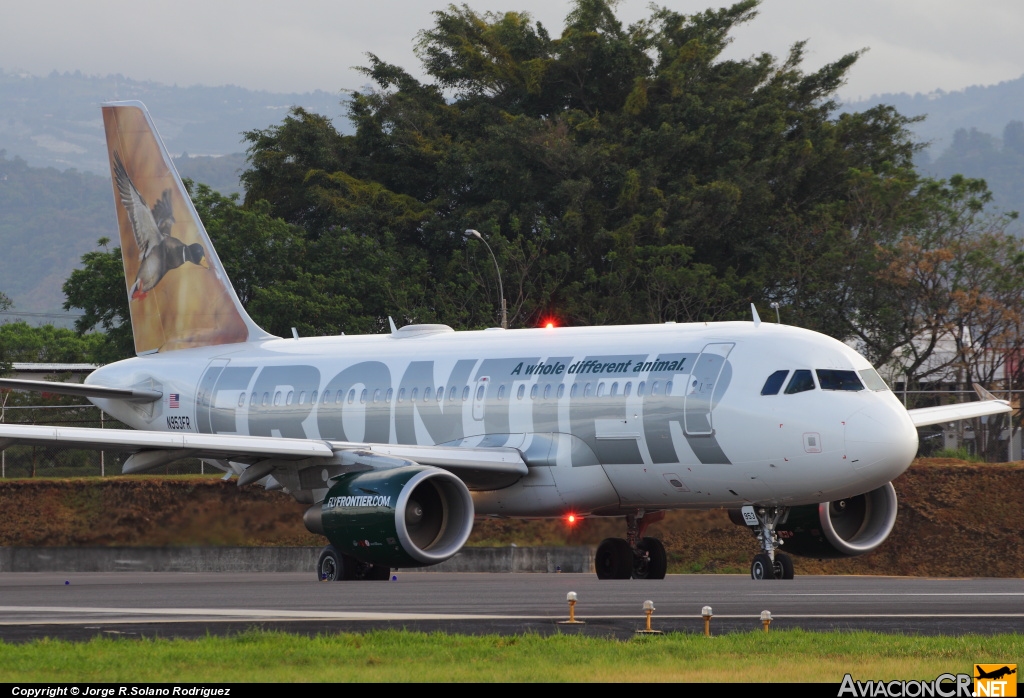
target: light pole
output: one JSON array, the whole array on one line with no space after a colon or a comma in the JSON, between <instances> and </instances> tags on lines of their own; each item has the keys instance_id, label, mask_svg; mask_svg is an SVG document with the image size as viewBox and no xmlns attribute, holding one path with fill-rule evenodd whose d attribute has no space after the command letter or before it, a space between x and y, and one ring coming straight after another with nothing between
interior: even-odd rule
<instances>
[{"instance_id":1,"label":"light pole","mask_svg":"<svg viewBox=\"0 0 1024 698\"><path fill-rule=\"evenodd\" d=\"M506 302L503 291L503 286L499 269L495 255L487 242L477 230L473 229L466 229L463 234L466 239L478 239L484 243L491 255L495 266L499 284L499 292L501 300L501 325L502 329L508 329Z\"/></svg>"}]
</instances>

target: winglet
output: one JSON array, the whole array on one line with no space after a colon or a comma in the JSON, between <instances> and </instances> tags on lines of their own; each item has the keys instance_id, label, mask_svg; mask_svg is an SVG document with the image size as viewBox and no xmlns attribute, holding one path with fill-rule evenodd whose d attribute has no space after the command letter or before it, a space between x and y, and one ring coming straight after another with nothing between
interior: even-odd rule
<instances>
[{"instance_id":1,"label":"winglet","mask_svg":"<svg viewBox=\"0 0 1024 698\"><path fill-rule=\"evenodd\" d=\"M973 386L975 391L978 395L980 400L984 401L995 400L999 399L993 394L984 388L978 383L974 383Z\"/></svg>"},{"instance_id":2,"label":"winglet","mask_svg":"<svg viewBox=\"0 0 1024 698\"><path fill-rule=\"evenodd\" d=\"M757 327L761 324L761 320L754 304L752 302L750 305L753 318L753 322L755 327Z\"/></svg>"}]
</instances>

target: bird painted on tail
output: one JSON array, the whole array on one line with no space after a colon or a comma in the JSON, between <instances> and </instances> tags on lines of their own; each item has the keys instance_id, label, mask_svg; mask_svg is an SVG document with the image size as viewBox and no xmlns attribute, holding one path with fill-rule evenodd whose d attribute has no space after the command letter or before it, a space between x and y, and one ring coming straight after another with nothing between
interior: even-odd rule
<instances>
[{"instance_id":1,"label":"bird painted on tail","mask_svg":"<svg viewBox=\"0 0 1024 698\"><path fill-rule=\"evenodd\" d=\"M157 285L167 272L188 262L204 266L205 251L200 243L187 244L170 235L174 220L169 188L165 189L151 209L130 178L116 150L114 156L114 172L117 191L130 220L139 252L139 268L129 295L133 300L142 299Z\"/></svg>"}]
</instances>

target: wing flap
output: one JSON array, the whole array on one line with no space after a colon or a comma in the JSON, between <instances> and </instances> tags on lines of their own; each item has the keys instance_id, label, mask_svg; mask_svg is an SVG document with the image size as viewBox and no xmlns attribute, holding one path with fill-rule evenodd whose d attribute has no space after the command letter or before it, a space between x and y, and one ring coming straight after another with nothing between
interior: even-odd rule
<instances>
[{"instance_id":1,"label":"wing flap","mask_svg":"<svg viewBox=\"0 0 1024 698\"><path fill-rule=\"evenodd\" d=\"M990 415L1007 413L1013 411L1010 403L1004 400L991 399L982 401L913 409L907 410L916 428L920 427Z\"/></svg>"},{"instance_id":2,"label":"wing flap","mask_svg":"<svg viewBox=\"0 0 1024 698\"><path fill-rule=\"evenodd\" d=\"M355 444L343 442L328 442L336 451L343 463L347 462L373 467L393 467L413 463L447 470L458 477L472 490L485 490L498 489L509 486L528 474L528 468L520 452L516 448L500 447L490 448L468 447L377 444Z\"/></svg>"}]
</instances>

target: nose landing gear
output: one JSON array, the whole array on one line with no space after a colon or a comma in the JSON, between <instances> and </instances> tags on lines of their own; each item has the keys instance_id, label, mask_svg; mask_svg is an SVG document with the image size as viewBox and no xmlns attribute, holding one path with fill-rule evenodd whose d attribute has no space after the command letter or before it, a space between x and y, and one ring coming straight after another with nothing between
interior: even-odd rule
<instances>
[{"instance_id":1,"label":"nose landing gear","mask_svg":"<svg viewBox=\"0 0 1024 698\"><path fill-rule=\"evenodd\" d=\"M656 538L642 536L648 526L664 517L664 511L645 513L642 509L637 512L626 516L627 528L627 539L615 538L605 539L598 547L595 557L595 569L599 579L664 579L667 568L667 559L665 549L661 541Z\"/></svg>"},{"instance_id":2,"label":"nose landing gear","mask_svg":"<svg viewBox=\"0 0 1024 698\"><path fill-rule=\"evenodd\" d=\"M794 573L792 558L787 554L775 549L783 543L778 538L775 528L779 521L784 520L787 511L786 507L745 507L743 513L745 518L751 508L756 519L757 537L763 551L754 557L751 567L751 578L755 580L772 579L794 579Z\"/></svg>"}]
</instances>

